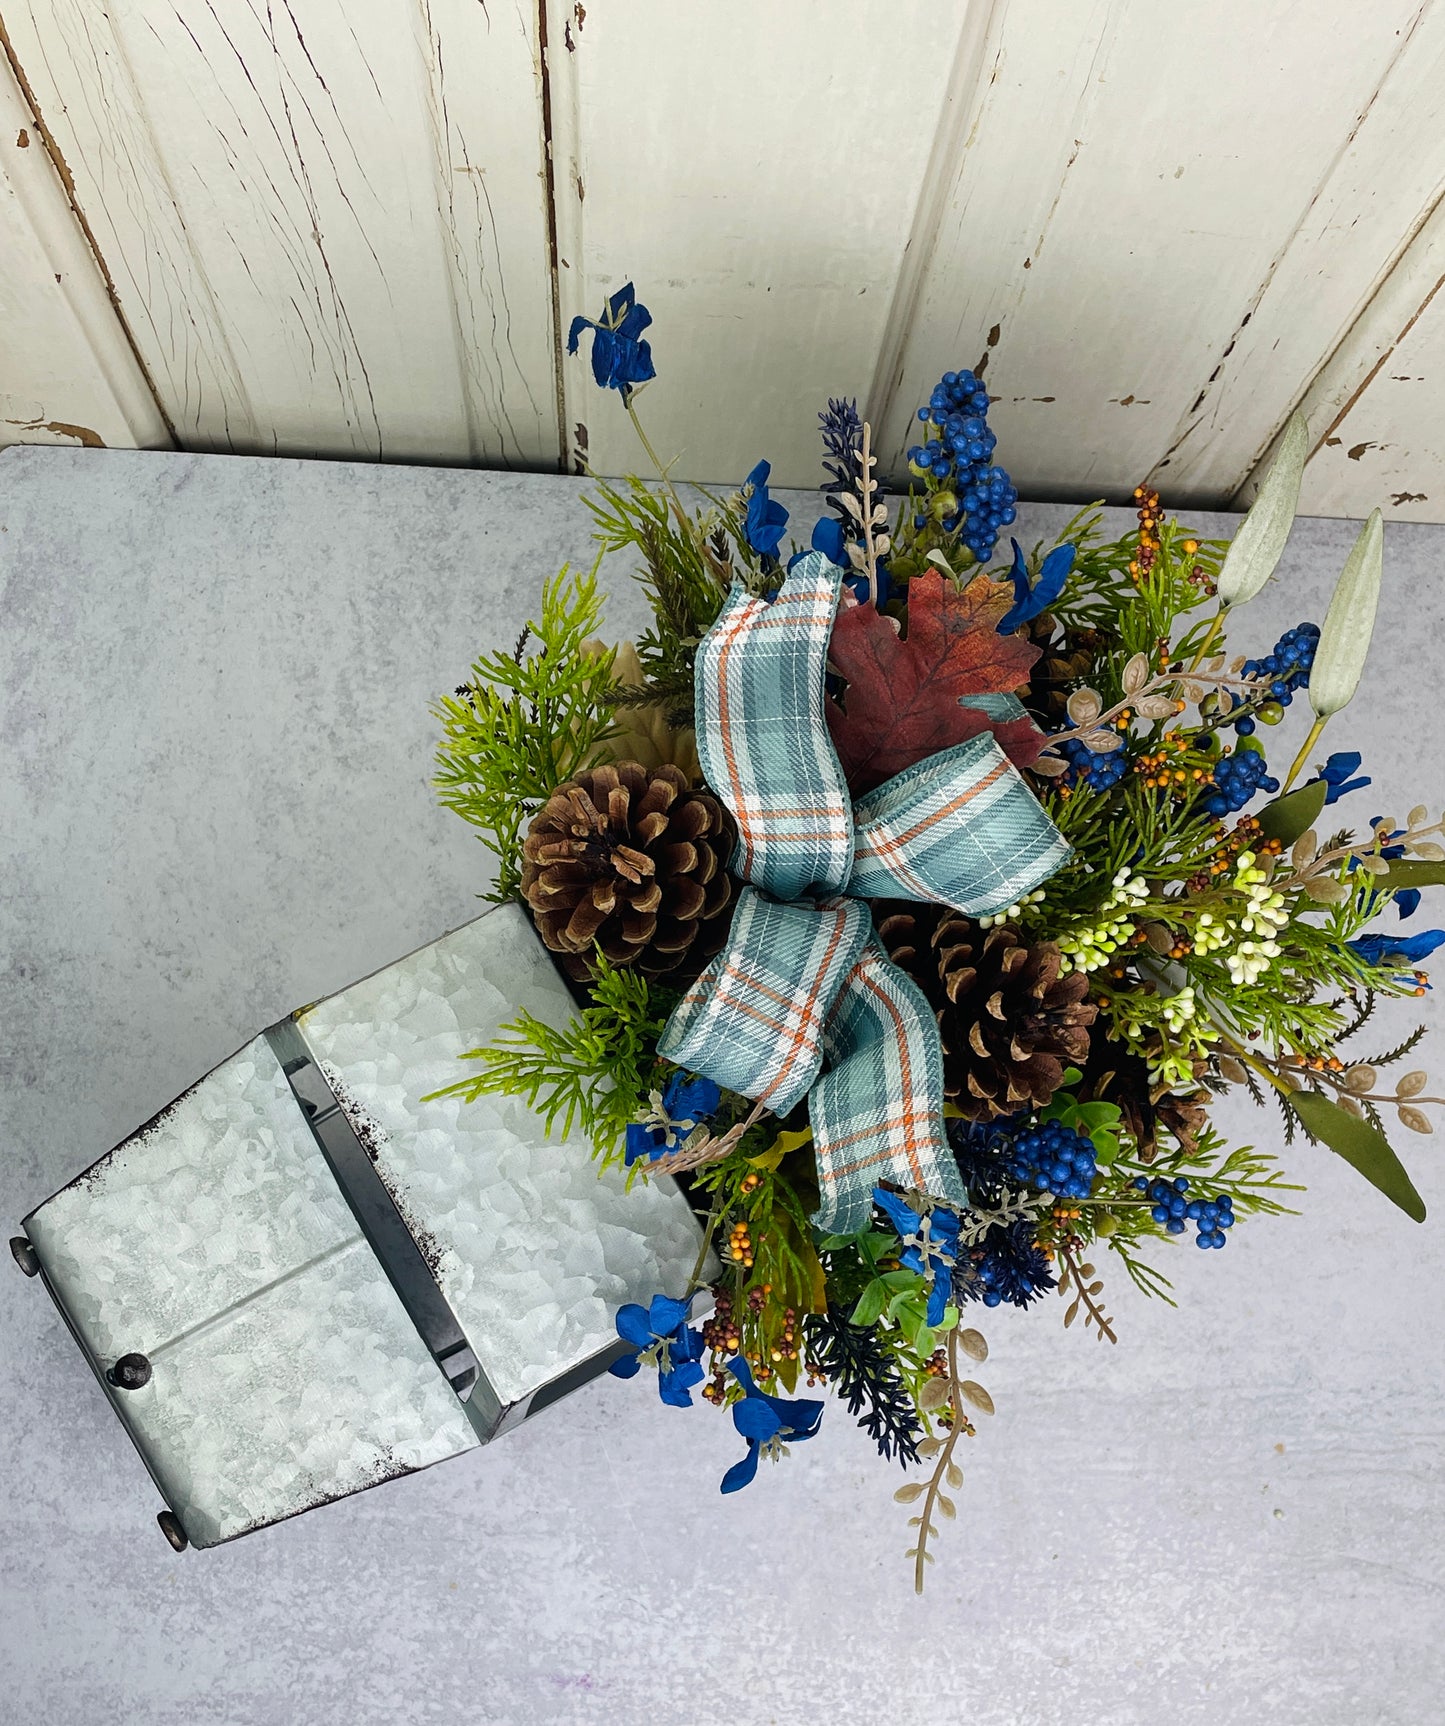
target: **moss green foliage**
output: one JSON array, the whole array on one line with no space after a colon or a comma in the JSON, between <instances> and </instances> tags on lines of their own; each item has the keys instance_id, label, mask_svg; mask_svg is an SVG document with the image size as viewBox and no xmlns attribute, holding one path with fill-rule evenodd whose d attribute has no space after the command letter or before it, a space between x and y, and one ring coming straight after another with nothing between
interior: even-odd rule
<instances>
[{"instance_id":1,"label":"moss green foliage","mask_svg":"<svg viewBox=\"0 0 1445 1726\"><path fill-rule=\"evenodd\" d=\"M636 971L612 967L598 949L591 984L591 1002L572 1023L558 1029L524 1011L500 1029L493 1044L469 1052L462 1058L483 1062L481 1071L433 1094L474 1101L485 1095L519 1096L543 1115L548 1131L565 1135L575 1126L592 1139L604 1167L621 1159L627 1126L645 1102L657 1062L656 1043L666 1018L662 1001L655 1001L648 979Z\"/></svg>"},{"instance_id":2,"label":"moss green foliage","mask_svg":"<svg viewBox=\"0 0 1445 1726\"><path fill-rule=\"evenodd\" d=\"M595 567L586 574L565 568L543 587L540 620L529 623L513 652L485 654L473 666L467 684L453 696L443 697L433 709L443 728L434 781L441 803L477 828L483 843L497 858L497 879L489 897L500 902L515 895L519 882L522 826L560 783L600 760L599 746L612 728L615 698L612 653L582 654L582 645L600 627L601 607Z\"/></svg>"}]
</instances>

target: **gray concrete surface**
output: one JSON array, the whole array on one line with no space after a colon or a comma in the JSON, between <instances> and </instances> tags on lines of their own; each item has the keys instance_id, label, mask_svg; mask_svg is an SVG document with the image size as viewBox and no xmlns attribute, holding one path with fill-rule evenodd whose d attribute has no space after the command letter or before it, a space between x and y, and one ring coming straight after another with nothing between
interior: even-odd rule
<instances>
[{"instance_id":1,"label":"gray concrete surface","mask_svg":"<svg viewBox=\"0 0 1445 1726\"><path fill-rule=\"evenodd\" d=\"M1061 1306L986 1316L997 1416L968 1448L959 1522L946 1528L926 1599L912 1596L898 1481L837 1407L817 1438L734 1499L716 1491L738 1441L714 1410L666 1411L642 1382L605 1381L491 1448L206 1554L172 1555L155 1528L156 1494L41 1290L7 1269L0 1277L0 1718L52 1726L269 1726L593 1722L688 1726L955 1718L980 1726L1153 1726L1178 1722L1412 1726L1442 1718L1442 1366L1445 1254L1439 1221L1413 1226L1325 1153L1299 1147L1288 1164L1309 1186L1298 1217L1242 1225L1224 1254L1172 1253L1180 1311L1145 1301L1104 1264L1120 1345L1060 1331ZM11 1223L265 1023L434 937L472 910L483 853L461 824L431 804L429 700L461 679L474 649L513 638L545 573L590 555L579 481L466 472L20 447L0 456L0 1210ZM1362 747L1377 786L1351 803L1359 818L1441 798L1444 528L1389 527L1387 591L1363 697L1332 727L1331 745ZM1286 623L1319 616L1352 534L1347 523L1302 522L1277 584L1239 620L1237 650L1263 652ZM1432 1212L1445 1214L1438 1142L1404 1145ZM1238 1131L1273 1143L1276 1119L1244 1109ZM610 616L618 634L637 626L637 596L621 594ZM1025 511L1026 538L1069 512ZM1433 1032L1421 1064L1441 1065Z\"/></svg>"}]
</instances>

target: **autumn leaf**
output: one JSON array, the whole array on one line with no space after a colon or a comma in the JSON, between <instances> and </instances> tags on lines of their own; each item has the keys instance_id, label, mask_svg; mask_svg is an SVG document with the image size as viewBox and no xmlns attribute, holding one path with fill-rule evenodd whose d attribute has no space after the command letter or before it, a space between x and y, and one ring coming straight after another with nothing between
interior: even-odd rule
<instances>
[{"instance_id":1,"label":"autumn leaf","mask_svg":"<svg viewBox=\"0 0 1445 1726\"><path fill-rule=\"evenodd\" d=\"M828 720L837 752L854 795L862 794L918 762L989 729L1018 767L1035 761L1045 740L1030 719L993 720L979 709L959 705L962 697L1012 692L1025 682L1040 650L1020 634L1000 635L995 627L1013 602L1011 588L979 575L963 591L931 569L909 582L907 638L901 638L893 622L870 604L847 608L835 620L828 662L848 683L843 704L829 703Z\"/></svg>"}]
</instances>

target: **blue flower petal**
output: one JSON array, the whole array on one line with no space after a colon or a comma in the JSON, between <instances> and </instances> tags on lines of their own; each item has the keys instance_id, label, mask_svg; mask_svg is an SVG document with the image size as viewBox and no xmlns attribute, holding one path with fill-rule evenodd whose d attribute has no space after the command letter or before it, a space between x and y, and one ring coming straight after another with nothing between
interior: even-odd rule
<instances>
[{"instance_id":1,"label":"blue flower petal","mask_svg":"<svg viewBox=\"0 0 1445 1726\"><path fill-rule=\"evenodd\" d=\"M661 1135L653 1125L640 1122L630 1122L626 1131L625 1164L629 1167L641 1157L656 1158L664 1148Z\"/></svg>"},{"instance_id":2,"label":"blue flower petal","mask_svg":"<svg viewBox=\"0 0 1445 1726\"><path fill-rule=\"evenodd\" d=\"M789 516L785 507L770 498L766 487L771 463L761 459L750 472L745 483L752 489L747 501L744 528L744 535L748 543L760 556L776 557Z\"/></svg>"},{"instance_id":3,"label":"blue flower petal","mask_svg":"<svg viewBox=\"0 0 1445 1726\"><path fill-rule=\"evenodd\" d=\"M710 1119L715 1115L720 1103L720 1090L717 1084L709 1078L699 1077L689 1080L680 1070L669 1081L663 1093L663 1109L673 1122L691 1121L695 1123Z\"/></svg>"},{"instance_id":4,"label":"blue flower petal","mask_svg":"<svg viewBox=\"0 0 1445 1726\"><path fill-rule=\"evenodd\" d=\"M649 1308L648 1319L651 1335L658 1337L670 1337L684 1325L688 1314L688 1303L659 1293L653 1296Z\"/></svg>"},{"instance_id":5,"label":"blue flower petal","mask_svg":"<svg viewBox=\"0 0 1445 1726\"><path fill-rule=\"evenodd\" d=\"M882 1187L874 1187L872 1196L875 1204L885 1212L896 1231L901 1237L917 1233L920 1227L920 1217L902 1198Z\"/></svg>"},{"instance_id":6,"label":"blue flower petal","mask_svg":"<svg viewBox=\"0 0 1445 1726\"><path fill-rule=\"evenodd\" d=\"M1394 894L1394 902L1401 920L1412 917L1418 909L1421 899L1420 889L1401 889Z\"/></svg>"},{"instance_id":7,"label":"blue flower petal","mask_svg":"<svg viewBox=\"0 0 1445 1726\"><path fill-rule=\"evenodd\" d=\"M1038 579L1030 591L1025 561L1017 540L1012 540L1014 559L1010 572L1015 592L1015 602L996 627L999 634L1008 634L1044 612L1060 595L1071 571L1077 548L1070 544L1058 546L1045 556Z\"/></svg>"},{"instance_id":8,"label":"blue flower petal","mask_svg":"<svg viewBox=\"0 0 1445 1726\"><path fill-rule=\"evenodd\" d=\"M751 1441L765 1441L774 1437L784 1429L785 1421L777 1410L770 1405L770 1400L761 1394L747 1395L731 1407L734 1424L739 1434Z\"/></svg>"},{"instance_id":9,"label":"blue flower petal","mask_svg":"<svg viewBox=\"0 0 1445 1726\"><path fill-rule=\"evenodd\" d=\"M608 1371L615 1376L621 1379L629 1379L637 1375L640 1370L640 1362L637 1353L633 1352L622 1355L617 1361L609 1364Z\"/></svg>"},{"instance_id":10,"label":"blue flower petal","mask_svg":"<svg viewBox=\"0 0 1445 1726\"><path fill-rule=\"evenodd\" d=\"M723 1494L739 1491L754 1479L757 1472L760 1447L756 1444L750 1444L746 1455L726 1472L722 1480L720 1489Z\"/></svg>"},{"instance_id":11,"label":"blue flower petal","mask_svg":"<svg viewBox=\"0 0 1445 1726\"><path fill-rule=\"evenodd\" d=\"M670 1372L659 1374L659 1392L662 1402L670 1406L683 1407L693 1407L690 1388L701 1382L705 1375L701 1364L689 1361L676 1366Z\"/></svg>"},{"instance_id":12,"label":"blue flower petal","mask_svg":"<svg viewBox=\"0 0 1445 1726\"><path fill-rule=\"evenodd\" d=\"M820 519L814 527L811 538L811 548L822 553L833 565L846 567L845 535L842 525L835 517L827 516Z\"/></svg>"},{"instance_id":13,"label":"blue flower petal","mask_svg":"<svg viewBox=\"0 0 1445 1726\"><path fill-rule=\"evenodd\" d=\"M653 1335L646 1309L636 1303L627 1303L620 1308L616 1316L616 1327L620 1337L640 1350L651 1346Z\"/></svg>"}]
</instances>

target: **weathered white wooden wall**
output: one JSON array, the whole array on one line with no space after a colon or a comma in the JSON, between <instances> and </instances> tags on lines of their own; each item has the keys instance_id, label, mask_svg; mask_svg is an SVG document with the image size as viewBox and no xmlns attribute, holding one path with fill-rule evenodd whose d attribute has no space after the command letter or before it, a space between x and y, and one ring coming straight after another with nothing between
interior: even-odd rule
<instances>
[{"instance_id":1,"label":"weathered white wooden wall","mask_svg":"<svg viewBox=\"0 0 1445 1726\"><path fill-rule=\"evenodd\" d=\"M639 403L653 440L690 477L726 483L766 454L784 484L816 479L815 413L829 393L861 398L897 472L916 405L942 370L984 362L1003 460L1027 494L1119 497L1149 476L1177 503L1241 499L1291 409L1303 405L1317 448L1305 486L1308 509L1445 520L1445 213L1445 0L1318 0L1285 6L1232 0L592 0L0 0L0 441L41 437L288 453L620 471L638 459L620 406L559 350L568 322L631 276L654 313L659 383Z\"/></svg>"}]
</instances>

